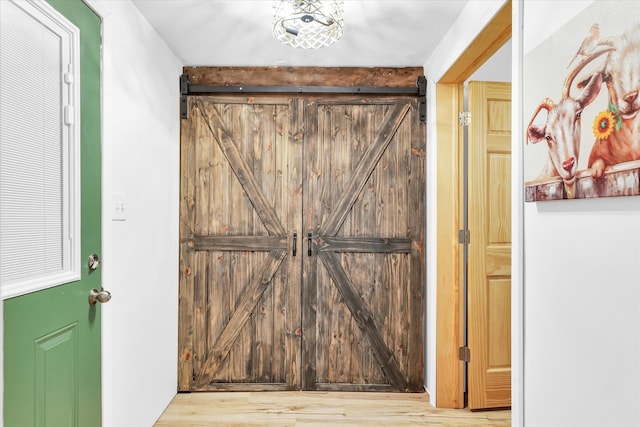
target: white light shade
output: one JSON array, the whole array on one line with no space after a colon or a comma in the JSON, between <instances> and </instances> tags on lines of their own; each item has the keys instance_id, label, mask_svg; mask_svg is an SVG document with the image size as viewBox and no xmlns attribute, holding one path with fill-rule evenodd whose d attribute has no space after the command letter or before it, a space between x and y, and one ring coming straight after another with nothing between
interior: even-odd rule
<instances>
[{"instance_id":1,"label":"white light shade","mask_svg":"<svg viewBox=\"0 0 640 427\"><path fill-rule=\"evenodd\" d=\"M344 1L298 0L279 0L273 2L273 34L276 39L290 46L307 49L315 49L331 45L340 39L343 33L344 13Z\"/></svg>"}]
</instances>

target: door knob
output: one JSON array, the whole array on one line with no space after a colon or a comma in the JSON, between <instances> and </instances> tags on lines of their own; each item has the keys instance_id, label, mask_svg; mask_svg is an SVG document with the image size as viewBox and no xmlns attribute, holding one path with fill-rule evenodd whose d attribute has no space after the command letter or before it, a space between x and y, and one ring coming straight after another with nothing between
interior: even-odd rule
<instances>
[{"instance_id":1,"label":"door knob","mask_svg":"<svg viewBox=\"0 0 640 427\"><path fill-rule=\"evenodd\" d=\"M100 292L96 289L92 289L90 292L88 299L90 305L95 305L96 303L97 302L104 303L108 302L111 298L111 296L110 292L105 290L101 288Z\"/></svg>"}]
</instances>

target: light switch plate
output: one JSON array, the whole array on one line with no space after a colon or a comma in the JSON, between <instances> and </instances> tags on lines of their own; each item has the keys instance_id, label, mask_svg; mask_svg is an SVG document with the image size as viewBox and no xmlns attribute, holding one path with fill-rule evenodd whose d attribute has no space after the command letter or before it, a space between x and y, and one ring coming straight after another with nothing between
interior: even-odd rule
<instances>
[{"instance_id":1,"label":"light switch plate","mask_svg":"<svg viewBox=\"0 0 640 427\"><path fill-rule=\"evenodd\" d=\"M112 203L112 221L125 221L127 212L126 195L125 193L117 192L113 192Z\"/></svg>"}]
</instances>

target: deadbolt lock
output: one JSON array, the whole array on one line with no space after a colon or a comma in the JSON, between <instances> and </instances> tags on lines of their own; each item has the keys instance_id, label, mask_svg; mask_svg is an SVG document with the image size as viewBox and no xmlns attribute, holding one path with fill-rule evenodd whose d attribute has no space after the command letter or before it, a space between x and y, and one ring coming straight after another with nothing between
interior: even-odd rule
<instances>
[{"instance_id":1,"label":"deadbolt lock","mask_svg":"<svg viewBox=\"0 0 640 427\"><path fill-rule=\"evenodd\" d=\"M89 256L88 265L89 270L93 271L97 269L99 267L100 261L99 256L94 253Z\"/></svg>"}]
</instances>

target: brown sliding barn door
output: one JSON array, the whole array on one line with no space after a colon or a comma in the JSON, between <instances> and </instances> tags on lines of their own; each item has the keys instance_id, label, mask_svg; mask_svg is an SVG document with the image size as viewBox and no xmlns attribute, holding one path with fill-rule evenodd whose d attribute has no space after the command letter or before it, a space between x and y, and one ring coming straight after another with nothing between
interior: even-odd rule
<instances>
[{"instance_id":1,"label":"brown sliding barn door","mask_svg":"<svg viewBox=\"0 0 640 427\"><path fill-rule=\"evenodd\" d=\"M292 256L293 244L291 226L301 224L301 138L297 100L251 99L219 99L208 97L189 97L189 119L182 122L181 163L182 167L181 202L181 245L179 390L278 390L299 388L301 316L300 307L300 263Z\"/></svg>"},{"instance_id":2,"label":"brown sliding barn door","mask_svg":"<svg viewBox=\"0 0 640 427\"><path fill-rule=\"evenodd\" d=\"M305 129L318 129L308 137L305 146L305 172L304 211L306 256L303 271L303 311L304 325L303 348L303 384L305 389L362 391L371 390L419 391L423 388L424 236L424 129L417 117L417 102L404 99L399 100L310 102L305 109Z\"/></svg>"},{"instance_id":3,"label":"brown sliding barn door","mask_svg":"<svg viewBox=\"0 0 640 427\"><path fill-rule=\"evenodd\" d=\"M179 390L281 390L285 389L422 391L423 381L425 171L424 167L425 125L419 121L416 97L328 98L277 95L249 97L240 95L224 97L188 96L188 119L182 120L181 241Z\"/></svg>"}]
</instances>

